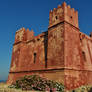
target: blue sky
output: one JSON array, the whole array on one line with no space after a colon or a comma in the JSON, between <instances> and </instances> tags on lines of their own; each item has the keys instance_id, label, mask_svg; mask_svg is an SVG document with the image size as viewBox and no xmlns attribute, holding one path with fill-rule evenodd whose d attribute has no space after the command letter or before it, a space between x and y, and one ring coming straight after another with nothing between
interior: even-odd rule
<instances>
[{"instance_id":1,"label":"blue sky","mask_svg":"<svg viewBox=\"0 0 92 92\"><path fill-rule=\"evenodd\" d=\"M79 21L80 31L81 31L89 35L92 30L92 0L0 0L0 80L4 80L7 79L10 65L11 61L12 50L12 46L14 42L15 34L16 30L20 29L22 27L29 28L30 30L33 29L36 35L42 32L47 30L49 21L49 11L54 8L55 8L64 1L66 1L68 5L69 3L73 9L74 7L79 13Z\"/></svg>"}]
</instances>

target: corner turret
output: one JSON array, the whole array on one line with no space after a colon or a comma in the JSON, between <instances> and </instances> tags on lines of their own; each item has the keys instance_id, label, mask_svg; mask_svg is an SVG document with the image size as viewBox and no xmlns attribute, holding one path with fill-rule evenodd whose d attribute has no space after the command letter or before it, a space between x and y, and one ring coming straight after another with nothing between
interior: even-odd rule
<instances>
[{"instance_id":1,"label":"corner turret","mask_svg":"<svg viewBox=\"0 0 92 92\"><path fill-rule=\"evenodd\" d=\"M34 33L32 29L31 32L28 28L27 31L24 27L22 28L17 31L16 32L15 39L15 43L14 44L21 42L27 41L33 39L34 37Z\"/></svg>"},{"instance_id":2,"label":"corner turret","mask_svg":"<svg viewBox=\"0 0 92 92\"><path fill-rule=\"evenodd\" d=\"M78 12L73 9L75 8L71 8L69 4L68 6L65 2L63 4L58 6L58 7L53 9L53 10L50 11L49 18L49 28L61 22L66 22L78 28L79 28L78 19Z\"/></svg>"},{"instance_id":3,"label":"corner turret","mask_svg":"<svg viewBox=\"0 0 92 92\"><path fill-rule=\"evenodd\" d=\"M17 31L16 32L15 39L15 43L17 43L25 40L25 28L24 27L22 28Z\"/></svg>"}]
</instances>

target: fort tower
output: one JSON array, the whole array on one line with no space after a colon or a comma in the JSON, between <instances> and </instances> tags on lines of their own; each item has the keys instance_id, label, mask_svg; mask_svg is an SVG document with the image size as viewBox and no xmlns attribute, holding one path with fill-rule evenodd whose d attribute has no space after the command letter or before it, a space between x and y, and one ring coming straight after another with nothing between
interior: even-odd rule
<instances>
[{"instance_id":1,"label":"fort tower","mask_svg":"<svg viewBox=\"0 0 92 92\"><path fill-rule=\"evenodd\" d=\"M29 29L25 30L27 29L23 28L17 31L15 37L15 41L13 47L11 65L7 83L11 83L18 79L19 78L25 75L29 75L36 74L46 78L60 82L61 82L65 85L67 89L72 89L78 87L82 85L88 84L92 84L92 38L91 33L90 37L81 32L80 31L78 21L78 12L72 8L64 2L62 5L60 5L56 8L50 11L49 18L49 22L48 31L42 33L37 36L34 36L34 34L33 30L29 31Z\"/></svg>"}]
</instances>

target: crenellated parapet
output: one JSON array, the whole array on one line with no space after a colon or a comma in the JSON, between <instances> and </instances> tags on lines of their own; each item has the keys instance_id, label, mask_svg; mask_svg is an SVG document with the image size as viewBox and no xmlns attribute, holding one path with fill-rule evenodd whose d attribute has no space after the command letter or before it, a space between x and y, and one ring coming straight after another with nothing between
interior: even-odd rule
<instances>
[{"instance_id":1,"label":"crenellated parapet","mask_svg":"<svg viewBox=\"0 0 92 92\"><path fill-rule=\"evenodd\" d=\"M28 41L34 38L34 31L32 29L31 32L28 28L26 31L26 41Z\"/></svg>"},{"instance_id":2,"label":"crenellated parapet","mask_svg":"<svg viewBox=\"0 0 92 92\"><path fill-rule=\"evenodd\" d=\"M61 5L60 5L56 8L54 8L54 9L50 11L49 18L49 28L57 24L57 23L64 22L70 23L72 25L78 28L79 28L78 19L78 13L75 9L74 11L74 8L71 8L69 4L68 6L65 2Z\"/></svg>"},{"instance_id":3,"label":"crenellated parapet","mask_svg":"<svg viewBox=\"0 0 92 92\"><path fill-rule=\"evenodd\" d=\"M64 20L64 11L62 6L60 4L58 7L53 9L53 10L50 11L49 16L49 27L50 27L58 23L59 23Z\"/></svg>"},{"instance_id":4,"label":"crenellated parapet","mask_svg":"<svg viewBox=\"0 0 92 92\"><path fill-rule=\"evenodd\" d=\"M25 28L21 28L20 30L16 31L15 39L15 43L23 41L25 38L24 34L25 36Z\"/></svg>"},{"instance_id":5,"label":"crenellated parapet","mask_svg":"<svg viewBox=\"0 0 92 92\"><path fill-rule=\"evenodd\" d=\"M70 7L70 5L67 5L64 1L63 5L64 13L64 21L68 22L69 23L78 28L79 28L78 19L78 11L77 11L73 8Z\"/></svg>"},{"instance_id":6,"label":"crenellated parapet","mask_svg":"<svg viewBox=\"0 0 92 92\"><path fill-rule=\"evenodd\" d=\"M24 42L30 40L34 38L34 33L32 29L31 32L28 28L27 30L24 28L22 28L17 31L16 32L15 39L15 43L13 44L16 44L20 42Z\"/></svg>"},{"instance_id":7,"label":"crenellated parapet","mask_svg":"<svg viewBox=\"0 0 92 92\"><path fill-rule=\"evenodd\" d=\"M92 36L91 32L89 36L81 32L79 32L79 37L81 42L83 39L86 39L92 42Z\"/></svg>"}]
</instances>

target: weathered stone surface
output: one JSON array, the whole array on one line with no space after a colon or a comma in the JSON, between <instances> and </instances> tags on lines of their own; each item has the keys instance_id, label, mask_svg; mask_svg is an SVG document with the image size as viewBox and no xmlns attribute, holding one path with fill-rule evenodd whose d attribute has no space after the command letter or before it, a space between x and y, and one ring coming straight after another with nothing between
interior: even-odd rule
<instances>
[{"instance_id":1,"label":"weathered stone surface","mask_svg":"<svg viewBox=\"0 0 92 92\"><path fill-rule=\"evenodd\" d=\"M49 79L58 81L64 83L67 89L72 89L78 87L82 85L88 84L92 84L92 37L90 37L80 32L78 22L78 12L76 11L68 5L68 7L65 2L64 2L61 7L60 4L57 9L55 7L52 12L51 10L50 13L50 17L48 31L40 34L41 35L35 36L34 37L34 33L32 29L30 32L28 28L27 30L23 28L16 32L15 38L15 42L13 46L12 58L11 62L11 66L9 75L7 83L11 83L15 81L17 79L25 75L37 74L41 76Z\"/></svg>"}]
</instances>

